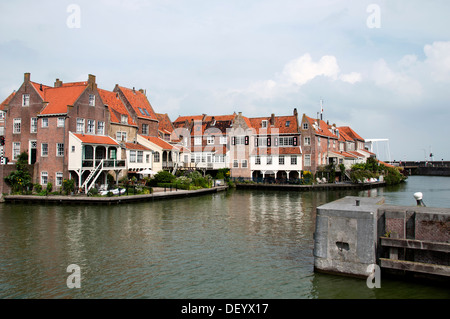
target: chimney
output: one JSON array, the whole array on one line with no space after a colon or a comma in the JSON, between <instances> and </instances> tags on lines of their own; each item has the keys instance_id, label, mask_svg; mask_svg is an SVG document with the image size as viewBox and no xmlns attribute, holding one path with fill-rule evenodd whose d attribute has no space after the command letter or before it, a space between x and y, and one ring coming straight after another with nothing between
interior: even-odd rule
<instances>
[{"instance_id":1,"label":"chimney","mask_svg":"<svg viewBox=\"0 0 450 319\"><path fill-rule=\"evenodd\" d=\"M24 73L24 82L29 82L30 80L30 73Z\"/></svg>"},{"instance_id":2,"label":"chimney","mask_svg":"<svg viewBox=\"0 0 450 319\"><path fill-rule=\"evenodd\" d=\"M294 113L293 111L294 116L297 116L298 115L297 108L294 108Z\"/></svg>"},{"instance_id":3,"label":"chimney","mask_svg":"<svg viewBox=\"0 0 450 319\"><path fill-rule=\"evenodd\" d=\"M134 86L132 90L134 94L136 91L135 92L135 88Z\"/></svg>"},{"instance_id":4,"label":"chimney","mask_svg":"<svg viewBox=\"0 0 450 319\"><path fill-rule=\"evenodd\" d=\"M273 125L275 124L275 115L273 112L271 115L270 124Z\"/></svg>"},{"instance_id":5,"label":"chimney","mask_svg":"<svg viewBox=\"0 0 450 319\"><path fill-rule=\"evenodd\" d=\"M88 77L88 85L91 86L92 91L93 90L97 88L96 82L96 78L95 75L89 74Z\"/></svg>"},{"instance_id":6,"label":"chimney","mask_svg":"<svg viewBox=\"0 0 450 319\"><path fill-rule=\"evenodd\" d=\"M143 94L144 94L144 90L143 89L139 89L139 92Z\"/></svg>"},{"instance_id":7,"label":"chimney","mask_svg":"<svg viewBox=\"0 0 450 319\"><path fill-rule=\"evenodd\" d=\"M43 91L43 87L41 83L40 86L40 91Z\"/></svg>"},{"instance_id":8,"label":"chimney","mask_svg":"<svg viewBox=\"0 0 450 319\"><path fill-rule=\"evenodd\" d=\"M62 81L57 78L54 84L54 86L55 88L62 87L63 83Z\"/></svg>"}]
</instances>

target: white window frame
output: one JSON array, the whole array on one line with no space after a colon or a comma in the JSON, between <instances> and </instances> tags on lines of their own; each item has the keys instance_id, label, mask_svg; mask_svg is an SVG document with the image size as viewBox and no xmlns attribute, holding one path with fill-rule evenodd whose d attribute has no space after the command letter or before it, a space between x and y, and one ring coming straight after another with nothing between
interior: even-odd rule
<instances>
[{"instance_id":1,"label":"white window frame","mask_svg":"<svg viewBox=\"0 0 450 319\"><path fill-rule=\"evenodd\" d=\"M214 145L215 143L215 137L213 136L207 136L207 145Z\"/></svg>"},{"instance_id":2,"label":"white window frame","mask_svg":"<svg viewBox=\"0 0 450 319\"><path fill-rule=\"evenodd\" d=\"M237 160L233 160L233 168L239 168L239 161Z\"/></svg>"},{"instance_id":3,"label":"white window frame","mask_svg":"<svg viewBox=\"0 0 450 319\"><path fill-rule=\"evenodd\" d=\"M305 154L304 157L305 155L304 162L305 160L304 165L306 167L310 167L311 165L311 155L309 154Z\"/></svg>"},{"instance_id":4,"label":"white window frame","mask_svg":"<svg viewBox=\"0 0 450 319\"><path fill-rule=\"evenodd\" d=\"M49 126L49 119L47 118L42 118L41 127L44 128L48 128Z\"/></svg>"},{"instance_id":5,"label":"white window frame","mask_svg":"<svg viewBox=\"0 0 450 319\"><path fill-rule=\"evenodd\" d=\"M63 182L63 173L61 172L56 172L55 177L55 182L56 186L62 186Z\"/></svg>"},{"instance_id":6,"label":"white window frame","mask_svg":"<svg viewBox=\"0 0 450 319\"><path fill-rule=\"evenodd\" d=\"M280 165L284 165L285 163L285 156L284 155L280 155L279 158L279 162L278 160L279 164Z\"/></svg>"},{"instance_id":7,"label":"white window frame","mask_svg":"<svg viewBox=\"0 0 450 319\"><path fill-rule=\"evenodd\" d=\"M48 148L48 143L41 143L41 157L48 157L49 147ZM44 150L44 144L45 146L45 153Z\"/></svg>"},{"instance_id":8,"label":"white window frame","mask_svg":"<svg viewBox=\"0 0 450 319\"><path fill-rule=\"evenodd\" d=\"M89 119L87 121L87 134L95 134L95 120Z\"/></svg>"},{"instance_id":9,"label":"white window frame","mask_svg":"<svg viewBox=\"0 0 450 319\"><path fill-rule=\"evenodd\" d=\"M311 144L311 138L309 137L304 137L304 145L306 146L310 146Z\"/></svg>"},{"instance_id":10,"label":"white window frame","mask_svg":"<svg viewBox=\"0 0 450 319\"><path fill-rule=\"evenodd\" d=\"M48 172L44 171L42 172L41 173L41 185L47 185L48 183Z\"/></svg>"},{"instance_id":11,"label":"white window frame","mask_svg":"<svg viewBox=\"0 0 450 319\"><path fill-rule=\"evenodd\" d=\"M248 166L248 161L245 159L243 159L241 163L241 167L243 168L247 168Z\"/></svg>"},{"instance_id":12,"label":"white window frame","mask_svg":"<svg viewBox=\"0 0 450 319\"><path fill-rule=\"evenodd\" d=\"M227 144L227 136L220 136L220 144L224 145Z\"/></svg>"},{"instance_id":13,"label":"white window frame","mask_svg":"<svg viewBox=\"0 0 450 319\"><path fill-rule=\"evenodd\" d=\"M85 129L85 119L83 118L77 118L76 125L76 132L79 133L84 133Z\"/></svg>"},{"instance_id":14,"label":"white window frame","mask_svg":"<svg viewBox=\"0 0 450 319\"><path fill-rule=\"evenodd\" d=\"M143 163L143 151L137 151L137 163Z\"/></svg>"},{"instance_id":15,"label":"white window frame","mask_svg":"<svg viewBox=\"0 0 450 319\"><path fill-rule=\"evenodd\" d=\"M123 115L122 113L121 118L121 123L124 124L128 124L128 117L127 115Z\"/></svg>"},{"instance_id":16,"label":"white window frame","mask_svg":"<svg viewBox=\"0 0 450 319\"><path fill-rule=\"evenodd\" d=\"M304 131L305 130L308 130L309 126L308 123L303 123L302 127Z\"/></svg>"},{"instance_id":17,"label":"white window frame","mask_svg":"<svg viewBox=\"0 0 450 319\"><path fill-rule=\"evenodd\" d=\"M64 155L64 143L56 143L56 156L59 157L63 157Z\"/></svg>"},{"instance_id":18,"label":"white window frame","mask_svg":"<svg viewBox=\"0 0 450 319\"><path fill-rule=\"evenodd\" d=\"M13 160L16 160L20 154L20 150L21 144L20 142L13 142L12 151L13 149Z\"/></svg>"},{"instance_id":19,"label":"white window frame","mask_svg":"<svg viewBox=\"0 0 450 319\"><path fill-rule=\"evenodd\" d=\"M134 163L138 162L136 160L136 152L135 150L131 150L129 151L130 157L129 161L130 163Z\"/></svg>"},{"instance_id":20,"label":"white window frame","mask_svg":"<svg viewBox=\"0 0 450 319\"><path fill-rule=\"evenodd\" d=\"M194 137L194 145L197 146L201 146L202 144L202 138L200 137Z\"/></svg>"},{"instance_id":21,"label":"white window frame","mask_svg":"<svg viewBox=\"0 0 450 319\"><path fill-rule=\"evenodd\" d=\"M273 164L273 160L272 155L271 157L270 155L266 157L266 165L271 165Z\"/></svg>"},{"instance_id":22,"label":"white window frame","mask_svg":"<svg viewBox=\"0 0 450 319\"><path fill-rule=\"evenodd\" d=\"M105 122L103 121L97 121L97 135L104 135L105 133Z\"/></svg>"},{"instance_id":23,"label":"white window frame","mask_svg":"<svg viewBox=\"0 0 450 319\"><path fill-rule=\"evenodd\" d=\"M64 127L65 125L65 118L63 117L59 117L57 120L57 127Z\"/></svg>"},{"instance_id":24,"label":"white window frame","mask_svg":"<svg viewBox=\"0 0 450 319\"><path fill-rule=\"evenodd\" d=\"M38 125L38 118L36 117L32 117L30 120L30 133L37 133Z\"/></svg>"},{"instance_id":25,"label":"white window frame","mask_svg":"<svg viewBox=\"0 0 450 319\"><path fill-rule=\"evenodd\" d=\"M298 161L297 156L295 155L291 155L290 159L291 161L291 165L297 165Z\"/></svg>"},{"instance_id":26,"label":"white window frame","mask_svg":"<svg viewBox=\"0 0 450 319\"><path fill-rule=\"evenodd\" d=\"M21 132L21 118L14 118L13 121L13 134L20 134Z\"/></svg>"},{"instance_id":27,"label":"white window frame","mask_svg":"<svg viewBox=\"0 0 450 319\"><path fill-rule=\"evenodd\" d=\"M144 135L148 135L149 133L149 124L142 124L142 134Z\"/></svg>"},{"instance_id":28,"label":"white window frame","mask_svg":"<svg viewBox=\"0 0 450 319\"><path fill-rule=\"evenodd\" d=\"M268 126L268 120L262 120L261 125L262 128L267 128Z\"/></svg>"},{"instance_id":29,"label":"white window frame","mask_svg":"<svg viewBox=\"0 0 450 319\"><path fill-rule=\"evenodd\" d=\"M256 156L255 159L255 165L261 165L261 157L260 156Z\"/></svg>"}]
</instances>

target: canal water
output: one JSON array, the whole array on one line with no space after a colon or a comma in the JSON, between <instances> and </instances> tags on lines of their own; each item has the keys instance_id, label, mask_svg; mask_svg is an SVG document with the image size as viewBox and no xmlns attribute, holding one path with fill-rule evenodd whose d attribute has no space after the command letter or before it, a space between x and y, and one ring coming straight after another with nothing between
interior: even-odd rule
<instances>
[{"instance_id":1,"label":"canal water","mask_svg":"<svg viewBox=\"0 0 450 319\"><path fill-rule=\"evenodd\" d=\"M450 207L450 178L412 176L404 185L361 192L349 191L303 192L235 190L198 197L114 206L61 206L0 204L0 298L175 298L180 299L283 298L287 299L346 298L450 298L450 290L446 287L381 278L381 289L368 289L365 280L313 273L313 236L317 206L348 195L371 196L384 196L389 204L415 206L412 194L417 191L423 192L426 206ZM67 266L73 264L80 266L81 288L68 289L67 284Z\"/></svg>"}]
</instances>

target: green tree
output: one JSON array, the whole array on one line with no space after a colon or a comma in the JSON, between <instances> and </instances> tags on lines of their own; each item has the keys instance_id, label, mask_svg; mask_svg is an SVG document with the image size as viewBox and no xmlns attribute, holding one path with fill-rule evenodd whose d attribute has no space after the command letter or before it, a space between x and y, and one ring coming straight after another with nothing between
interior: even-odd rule
<instances>
[{"instance_id":1,"label":"green tree","mask_svg":"<svg viewBox=\"0 0 450 319\"><path fill-rule=\"evenodd\" d=\"M19 192L23 193L24 190L32 188L31 175L28 169L28 153L23 151L18 157L16 164L16 170L12 172L6 177L4 179L11 187L13 193L17 193Z\"/></svg>"}]
</instances>

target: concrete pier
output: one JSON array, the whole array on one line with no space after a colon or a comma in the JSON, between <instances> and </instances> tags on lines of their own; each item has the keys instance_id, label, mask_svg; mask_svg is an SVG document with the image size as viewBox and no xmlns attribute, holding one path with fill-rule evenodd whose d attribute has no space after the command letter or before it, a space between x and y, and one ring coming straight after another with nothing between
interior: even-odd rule
<instances>
[{"instance_id":1,"label":"concrete pier","mask_svg":"<svg viewBox=\"0 0 450 319\"><path fill-rule=\"evenodd\" d=\"M323 205L317 208L316 229L314 236L314 271L362 277L368 277L372 272L370 265L376 264L381 267L382 272L397 275L405 275L411 277L422 277L450 280L450 209L442 208L393 206L385 205L383 198L346 197L337 201Z\"/></svg>"}]
</instances>

